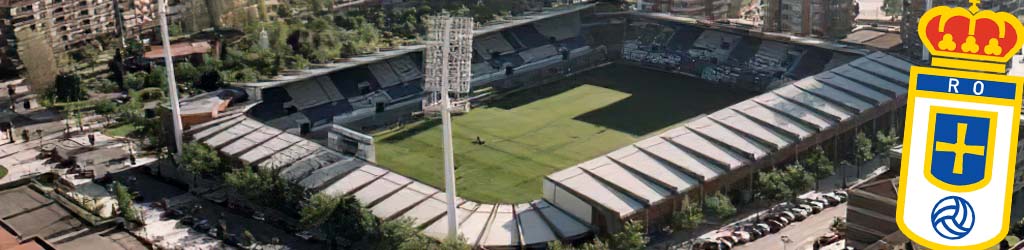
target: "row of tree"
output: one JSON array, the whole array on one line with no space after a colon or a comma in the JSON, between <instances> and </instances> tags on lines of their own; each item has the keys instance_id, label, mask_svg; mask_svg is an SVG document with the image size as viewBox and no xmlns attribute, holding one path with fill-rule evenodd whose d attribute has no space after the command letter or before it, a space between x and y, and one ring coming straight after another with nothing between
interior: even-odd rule
<instances>
[{"instance_id":1,"label":"row of tree","mask_svg":"<svg viewBox=\"0 0 1024 250\"><path fill-rule=\"evenodd\" d=\"M827 156L823 149L819 146L814 148L804 156L802 161L777 169L760 172L756 180L757 194L759 198L771 201L785 201L794 199L797 195L813 188L818 189L818 181L836 174L834 161ZM856 176L860 176L860 166L884 154L898 143L899 137L895 134L895 130L890 129L888 133L877 131L874 142L864 132L860 132L855 135L853 156L858 172ZM839 165L844 166L852 165L844 161Z\"/></svg>"}]
</instances>

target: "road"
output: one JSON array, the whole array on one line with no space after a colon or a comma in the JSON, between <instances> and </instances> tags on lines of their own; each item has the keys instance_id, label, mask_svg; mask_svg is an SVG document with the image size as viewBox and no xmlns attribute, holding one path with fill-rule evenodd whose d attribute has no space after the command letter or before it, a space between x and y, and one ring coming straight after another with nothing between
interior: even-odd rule
<instances>
[{"instance_id":1,"label":"road","mask_svg":"<svg viewBox=\"0 0 1024 250\"><path fill-rule=\"evenodd\" d=\"M735 248L737 250L753 250L776 249L800 250L809 249L813 246L813 242L819 237L829 232L831 224L835 217L846 217L847 202L834 207L826 209L818 214L810 216L803 221L792 224L784 228L779 232ZM794 242L784 246L781 240L781 236L787 236Z\"/></svg>"}]
</instances>

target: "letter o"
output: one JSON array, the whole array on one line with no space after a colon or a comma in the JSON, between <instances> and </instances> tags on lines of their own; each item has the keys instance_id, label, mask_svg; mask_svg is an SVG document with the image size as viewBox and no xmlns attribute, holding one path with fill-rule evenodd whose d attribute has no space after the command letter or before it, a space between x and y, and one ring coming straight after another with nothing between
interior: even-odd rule
<instances>
[{"instance_id":1,"label":"letter o","mask_svg":"<svg viewBox=\"0 0 1024 250\"><path fill-rule=\"evenodd\" d=\"M973 86L972 89L975 95L981 95L984 91L984 82L980 81L976 81Z\"/></svg>"}]
</instances>

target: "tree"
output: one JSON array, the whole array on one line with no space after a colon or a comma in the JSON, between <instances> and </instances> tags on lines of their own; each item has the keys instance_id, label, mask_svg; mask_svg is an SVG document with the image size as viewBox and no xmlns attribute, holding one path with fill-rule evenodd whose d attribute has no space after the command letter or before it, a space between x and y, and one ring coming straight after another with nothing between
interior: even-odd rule
<instances>
[{"instance_id":1,"label":"tree","mask_svg":"<svg viewBox=\"0 0 1024 250\"><path fill-rule=\"evenodd\" d=\"M640 250L645 249L648 239L644 234L644 225L641 223L633 221L628 221L625 225L622 231L611 235L608 246L612 249L621 250Z\"/></svg>"},{"instance_id":2,"label":"tree","mask_svg":"<svg viewBox=\"0 0 1024 250\"><path fill-rule=\"evenodd\" d=\"M194 174L196 179L200 175L206 175L218 173L224 170L224 166L222 166L220 157L216 151L205 145L198 142L192 142L182 146L181 162L185 167L185 169Z\"/></svg>"},{"instance_id":3,"label":"tree","mask_svg":"<svg viewBox=\"0 0 1024 250\"><path fill-rule=\"evenodd\" d=\"M175 78L176 82L183 83L193 83L199 79L200 73L197 68L190 63L186 62L174 64Z\"/></svg>"},{"instance_id":4,"label":"tree","mask_svg":"<svg viewBox=\"0 0 1024 250\"><path fill-rule=\"evenodd\" d=\"M673 230L678 231L695 229L697 227L704 221L703 212L701 206L690 201L688 197L683 200L680 211L673 212L670 226Z\"/></svg>"},{"instance_id":5,"label":"tree","mask_svg":"<svg viewBox=\"0 0 1024 250\"><path fill-rule=\"evenodd\" d=\"M876 134L876 141L875 150L876 156L882 156L891 149L899 143L900 137L896 133L895 129L889 129L887 134L882 131L878 131Z\"/></svg>"},{"instance_id":6,"label":"tree","mask_svg":"<svg viewBox=\"0 0 1024 250\"><path fill-rule=\"evenodd\" d=\"M167 74L165 68L161 66L156 66L146 75L144 87L162 87L166 85L167 78Z\"/></svg>"},{"instance_id":7,"label":"tree","mask_svg":"<svg viewBox=\"0 0 1024 250\"><path fill-rule=\"evenodd\" d=\"M863 131L856 133L855 140L855 160L857 164L857 173L858 179L861 175L861 166L867 162L873 159L874 155L873 151L872 142L866 135Z\"/></svg>"},{"instance_id":8,"label":"tree","mask_svg":"<svg viewBox=\"0 0 1024 250\"><path fill-rule=\"evenodd\" d=\"M307 229L320 230L323 234L328 236L328 240L332 249L337 249L341 243L341 249L360 248L351 246L353 243L369 244L361 241L368 238L372 231L378 228L375 222L376 218L366 210L352 196L334 197L323 194L316 194L307 201L299 211L300 219L300 225Z\"/></svg>"},{"instance_id":9,"label":"tree","mask_svg":"<svg viewBox=\"0 0 1024 250\"><path fill-rule=\"evenodd\" d=\"M124 61L121 49L116 49L114 54L113 59L108 62L108 67L111 72L110 80L116 83L120 90L125 90L125 75L126 73L125 68Z\"/></svg>"},{"instance_id":10,"label":"tree","mask_svg":"<svg viewBox=\"0 0 1024 250\"><path fill-rule=\"evenodd\" d=\"M18 54L25 68L25 81L31 85L31 89L40 90L48 89L53 86L57 75L59 74L59 70L53 49L46 38L46 34L32 29L22 29L15 32L18 43Z\"/></svg>"},{"instance_id":11,"label":"tree","mask_svg":"<svg viewBox=\"0 0 1024 250\"><path fill-rule=\"evenodd\" d=\"M139 58L137 57L142 57L145 52L145 47L141 41L137 39L129 39L126 44L126 52L128 57Z\"/></svg>"},{"instance_id":12,"label":"tree","mask_svg":"<svg viewBox=\"0 0 1024 250\"><path fill-rule=\"evenodd\" d=\"M114 187L117 203L118 201L118 208L122 217L124 217L126 220L135 222L142 223L141 219L138 214L133 205L133 198L126 187L118 182L114 181Z\"/></svg>"},{"instance_id":13,"label":"tree","mask_svg":"<svg viewBox=\"0 0 1024 250\"><path fill-rule=\"evenodd\" d=\"M727 218L735 214L736 210L729 197L725 195L720 192L715 192L715 193L705 198L704 207L704 211L708 213L711 216L719 220Z\"/></svg>"},{"instance_id":14,"label":"tree","mask_svg":"<svg viewBox=\"0 0 1024 250\"><path fill-rule=\"evenodd\" d=\"M79 101L86 98L85 92L82 88L82 79L76 74L61 74L56 76L53 94L57 99L58 101L69 102Z\"/></svg>"},{"instance_id":15,"label":"tree","mask_svg":"<svg viewBox=\"0 0 1024 250\"><path fill-rule=\"evenodd\" d=\"M271 194L275 194L274 188L279 184L275 183L278 181L272 173L265 171L254 172L251 167L245 167L224 173L224 182L242 194L246 199L262 204L268 204L268 198L272 198Z\"/></svg>"},{"instance_id":16,"label":"tree","mask_svg":"<svg viewBox=\"0 0 1024 250\"><path fill-rule=\"evenodd\" d=\"M835 174L835 168L833 162L826 155L822 147L817 146L806 155L802 166L806 166L816 180L814 184L817 191L819 188L819 180L829 177Z\"/></svg>"},{"instance_id":17,"label":"tree","mask_svg":"<svg viewBox=\"0 0 1024 250\"><path fill-rule=\"evenodd\" d=\"M144 72L138 72L134 73L130 73L125 75L124 83L124 87L130 90L139 90L145 88L145 81L148 77L148 73Z\"/></svg>"},{"instance_id":18,"label":"tree","mask_svg":"<svg viewBox=\"0 0 1024 250\"><path fill-rule=\"evenodd\" d=\"M114 114L116 110L117 106L113 101L109 100L100 100L95 103L93 108L96 114L102 115L109 124L110 121L110 115Z\"/></svg>"},{"instance_id":19,"label":"tree","mask_svg":"<svg viewBox=\"0 0 1024 250\"><path fill-rule=\"evenodd\" d=\"M805 191L809 190L813 187L815 180L813 175L809 173L800 165L789 165L784 170L784 176L785 184L789 186L793 192L792 195L797 195Z\"/></svg>"}]
</instances>

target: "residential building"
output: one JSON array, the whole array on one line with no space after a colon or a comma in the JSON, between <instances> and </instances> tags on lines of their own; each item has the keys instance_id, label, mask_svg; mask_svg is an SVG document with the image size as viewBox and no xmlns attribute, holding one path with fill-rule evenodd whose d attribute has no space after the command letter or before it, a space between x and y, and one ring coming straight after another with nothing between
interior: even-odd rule
<instances>
[{"instance_id":1,"label":"residential building","mask_svg":"<svg viewBox=\"0 0 1024 250\"><path fill-rule=\"evenodd\" d=\"M105 36L121 34L120 29L126 25L135 24L120 22L121 10L126 10L130 5L129 1L119 0L0 0L0 51L0 62L7 67L16 67L19 63L17 53L17 49L20 39L16 37L15 32L24 29L30 29L44 34L47 41L53 48L55 53L61 53L79 48L83 44Z\"/></svg>"},{"instance_id":2,"label":"residential building","mask_svg":"<svg viewBox=\"0 0 1024 250\"><path fill-rule=\"evenodd\" d=\"M932 7L938 6L969 7L971 3L965 0L904 0L901 26L904 48L907 54L913 58L921 59L924 52L917 30L919 18L927 11L927 2L930 1ZM981 1L978 7L984 10L1003 11L1011 12L1016 16L1021 17L1024 13L1024 0L1006 0L1002 1Z\"/></svg>"},{"instance_id":3,"label":"residential building","mask_svg":"<svg viewBox=\"0 0 1024 250\"><path fill-rule=\"evenodd\" d=\"M725 19L729 8L730 1L726 0L645 0L640 2L643 10L658 12L666 12L689 16L704 17L707 19Z\"/></svg>"},{"instance_id":4,"label":"residential building","mask_svg":"<svg viewBox=\"0 0 1024 250\"><path fill-rule=\"evenodd\" d=\"M768 0L761 3L765 14L763 26L765 31L784 32L797 34L803 36L814 36L821 37L842 38L852 30L854 20L857 16L858 8L856 3L851 0Z\"/></svg>"}]
</instances>

